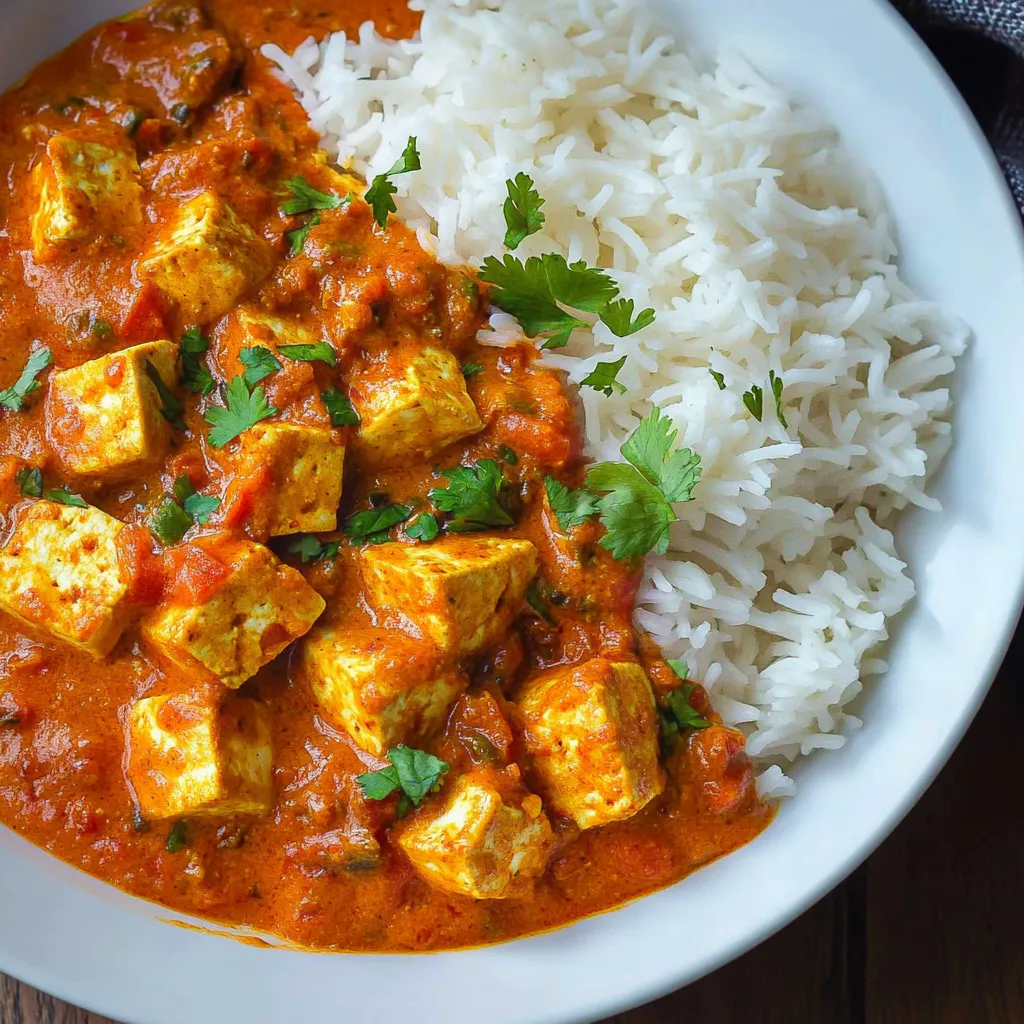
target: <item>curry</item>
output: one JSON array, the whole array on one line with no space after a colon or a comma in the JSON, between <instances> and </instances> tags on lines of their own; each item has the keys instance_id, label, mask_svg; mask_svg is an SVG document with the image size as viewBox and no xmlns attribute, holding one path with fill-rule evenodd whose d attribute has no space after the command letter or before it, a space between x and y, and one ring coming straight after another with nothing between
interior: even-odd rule
<instances>
[{"instance_id":1,"label":"curry","mask_svg":"<svg viewBox=\"0 0 1024 1024\"><path fill-rule=\"evenodd\" d=\"M488 288L470 267L448 268L431 257L361 179L329 164L300 106L257 51L268 40L284 47L371 19L392 36L414 32L413 16L399 4L308 0L212 0L203 6L168 1L96 28L0 98L0 157L6 178L0 239L0 821L57 857L125 890L184 912L277 934L304 946L337 950L432 950L500 941L565 924L665 886L752 839L768 822L739 733L721 725L683 665L666 663L632 622L641 561L611 557L597 521L567 522L554 506L551 487L578 488L585 470L572 395L527 345L497 348L476 341L487 322ZM415 139L393 172L415 172Z\"/></svg>"}]
</instances>

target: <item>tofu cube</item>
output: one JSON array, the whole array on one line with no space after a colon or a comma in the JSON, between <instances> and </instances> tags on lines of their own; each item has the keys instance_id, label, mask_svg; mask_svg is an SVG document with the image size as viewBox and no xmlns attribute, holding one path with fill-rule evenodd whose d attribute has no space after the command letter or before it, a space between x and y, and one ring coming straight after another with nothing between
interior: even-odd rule
<instances>
[{"instance_id":1,"label":"tofu cube","mask_svg":"<svg viewBox=\"0 0 1024 1024\"><path fill-rule=\"evenodd\" d=\"M106 656L116 643L126 623L125 601L129 583L119 567L116 542L124 524L96 508L69 506L41 499L28 507L20 517L11 536L0 551L0 609L43 632L98 657Z\"/></svg>"},{"instance_id":2,"label":"tofu cube","mask_svg":"<svg viewBox=\"0 0 1024 1024\"><path fill-rule=\"evenodd\" d=\"M551 848L552 831L539 798L509 784L505 775L478 769L455 780L444 789L439 800L429 802L399 830L398 842L421 877L438 889L479 899L500 899L521 893L527 882L544 873Z\"/></svg>"},{"instance_id":3,"label":"tofu cube","mask_svg":"<svg viewBox=\"0 0 1024 1024\"><path fill-rule=\"evenodd\" d=\"M483 425L468 393L458 359L450 351L426 347L409 357L396 352L385 366L351 382L353 402L361 418L358 438L368 461L378 464L400 460L414 453L432 455L454 442L482 430Z\"/></svg>"},{"instance_id":4,"label":"tofu cube","mask_svg":"<svg viewBox=\"0 0 1024 1024\"><path fill-rule=\"evenodd\" d=\"M265 515L260 517L260 525L272 537L304 532L321 532L334 530L337 525L337 511L341 495L345 449L331 430L282 421L258 423L242 435L238 464L241 479L250 479L257 473L269 474Z\"/></svg>"},{"instance_id":5,"label":"tofu cube","mask_svg":"<svg viewBox=\"0 0 1024 1024\"><path fill-rule=\"evenodd\" d=\"M334 624L315 628L301 643L301 660L313 693L329 717L347 731L358 747L381 757L394 745L413 742L442 724L453 701L467 688L468 680L457 668L442 665L436 650L429 644L398 632L376 627L356 627Z\"/></svg>"},{"instance_id":6,"label":"tofu cube","mask_svg":"<svg viewBox=\"0 0 1024 1024\"><path fill-rule=\"evenodd\" d=\"M174 221L139 265L140 276L151 281L167 299L176 304L184 321L190 323L209 323L230 310L241 296L269 273L274 261L274 252L269 243L244 223L226 203L213 193L203 192L184 204Z\"/></svg>"},{"instance_id":7,"label":"tofu cube","mask_svg":"<svg viewBox=\"0 0 1024 1024\"><path fill-rule=\"evenodd\" d=\"M139 167L133 148L121 140L92 138L75 133L50 137L44 154L33 170L32 181L38 204L30 222L34 253L37 262L45 262L58 248L104 236L109 238L130 236L141 227L143 216Z\"/></svg>"},{"instance_id":8,"label":"tofu cube","mask_svg":"<svg viewBox=\"0 0 1024 1024\"><path fill-rule=\"evenodd\" d=\"M202 589L199 593L177 586L163 602L141 620L142 636L172 662L189 671L200 666L231 688L237 688L310 628L326 606L323 599L296 570L280 562L265 546L217 534L177 548L188 578L201 581Z\"/></svg>"},{"instance_id":9,"label":"tofu cube","mask_svg":"<svg viewBox=\"0 0 1024 1024\"><path fill-rule=\"evenodd\" d=\"M172 389L178 382L176 347L171 341L157 341L138 345L51 375L46 411L49 434L64 467L73 474L116 480L132 477L141 469L159 462L167 452L172 428L162 412L162 401L146 366L150 364L166 385Z\"/></svg>"},{"instance_id":10,"label":"tofu cube","mask_svg":"<svg viewBox=\"0 0 1024 1024\"><path fill-rule=\"evenodd\" d=\"M527 681L516 702L516 715L524 748L531 757L533 770L541 785L539 790L551 809L585 829L628 818L640 810L664 789L664 776L658 762L659 744L658 718L651 683L639 664L596 658L575 667L554 669Z\"/></svg>"},{"instance_id":11,"label":"tofu cube","mask_svg":"<svg viewBox=\"0 0 1024 1024\"><path fill-rule=\"evenodd\" d=\"M129 776L142 817L147 820L258 814L268 813L272 805L272 755L270 722L267 710L256 702L236 697L221 700L217 694L191 693L143 698L132 705L129 714Z\"/></svg>"},{"instance_id":12,"label":"tofu cube","mask_svg":"<svg viewBox=\"0 0 1024 1024\"><path fill-rule=\"evenodd\" d=\"M525 591L538 569L538 553L530 541L478 535L452 535L431 544L390 544L367 548L363 554L363 573L371 605L393 613L401 624L433 642L447 657L474 654L498 640L521 610Z\"/></svg>"}]
</instances>

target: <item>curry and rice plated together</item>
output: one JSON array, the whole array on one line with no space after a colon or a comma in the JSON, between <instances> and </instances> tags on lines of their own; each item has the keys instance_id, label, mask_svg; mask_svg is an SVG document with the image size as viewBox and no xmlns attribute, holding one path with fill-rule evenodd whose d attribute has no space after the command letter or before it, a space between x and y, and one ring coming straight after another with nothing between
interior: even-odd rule
<instances>
[{"instance_id":1,"label":"curry and rice plated together","mask_svg":"<svg viewBox=\"0 0 1024 1024\"><path fill-rule=\"evenodd\" d=\"M162 905L329 950L426 950L495 942L559 925L658 889L756 837L794 786L782 767L799 754L840 745L858 721L844 708L884 662L872 652L914 591L889 529L904 506L930 504L923 483L949 444L947 376L965 333L901 284L889 219L870 179L851 170L829 128L794 106L735 56L702 73L636 0L425 0L414 10L379 0L165 0L96 28L0 97L0 155L6 179L0 240L0 821L72 865Z\"/></svg>"}]
</instances>

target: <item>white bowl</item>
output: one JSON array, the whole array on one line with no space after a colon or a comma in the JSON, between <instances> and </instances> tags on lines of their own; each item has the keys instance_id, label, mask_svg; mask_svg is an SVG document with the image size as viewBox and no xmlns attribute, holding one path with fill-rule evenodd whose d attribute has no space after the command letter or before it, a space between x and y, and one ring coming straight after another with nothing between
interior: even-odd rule
<instances>
[{"instance_id":1,"label":"white bowl","mask_svg":"<svg viewBox=\"0 0 1024 1024\"><path fill-rule=\"evenodd\" d=\"M992 156L959 96L915 37L880 0L654 0L681 37L709 49L734 44L772 79L822 110L840 127L850 151L880 177L900 227L904 275L924 296L938 300L973 326L976 338L956 377L955 449L936 489L946 511L908 516L902 535L921 593L897 629L888 676L874 684L864 706L865 728L839 753L815 757L799 770L800 791L758 841L667 890L552 934L478 950L427 956L319 955L260 948L164 923L178 916L117 892L60 863L0 828L0 969L83 1006L127 1022L271 1022L346 1019L368 1024L414 1014L419 1024L474 1022L562 1022L599 1017L681 986L740 954L792 919L855 867L905 814L937 772L967 726L1000 662L1020 607L1024 574L1024 452L1020 382L1024 380L1024 257L1020 222ZM5 0L0 65L8 82L102 17L124 12L126 0Z\"/></svg>"}]
</instances>

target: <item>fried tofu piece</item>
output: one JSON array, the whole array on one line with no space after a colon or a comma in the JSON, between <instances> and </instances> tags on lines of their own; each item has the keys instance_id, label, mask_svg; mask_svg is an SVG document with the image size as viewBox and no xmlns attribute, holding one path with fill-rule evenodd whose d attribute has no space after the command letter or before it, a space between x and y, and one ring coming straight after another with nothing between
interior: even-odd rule
<instances>
[{"instance_id":1,"label":"fried tofu piece","mask_svg":"<svg viewBox=\"0 0 1024 1024\"><path fill-rule=\"evenodd\" d=\"M345 449L331 430L282 421L258 423L242 435L238 463L241 479L247 479L260 472L268 473L271 479L265 519L260 521L270 536L280 536L302 532L321 532L334 530L337 525L337 511L341 495Z\"/></svg>"},{"instance_id":2,"label":"fried tofu piece","mask_svg":"<svg viewBox=\"0 0 1024 1024\"><path fill-rule=\"evenodd\" d=\"M274 262L274 252L269 243L244 223L228 205L214 193L204 192L187 201L171 224L139 266L139 277L152 281L165 297L177 305L183 319L187 322L203 324L211 322L230 310L240 297L268 274Z\"/></svg>"},{"instance_id":3,"label":"fried tofu piece","mask_svg":"<svg viewBox=\"0 0 1024 1024\"><path fill-rule=\"evenodd\" d=\"M447 656L461 656L475 653L495 642L507 629L521 609L526 589L538 569L537 551L529 541L469 534L448 536L431 544L390 544L367 548L363 554L363 573L372 606L392 612L404 624L410 624L419 634L433 642Z\"/></svg>"},{"instance_id":4,"label":"fried tofu piece","mask_svg":"<svg viewBox=\"0 0 1024 1024\"><path fill-rule=\"evenodd\" d=\"M0 608L16 618L98 658L110 653L127 621L124 606L129 584L119 565L116 543L124 524L96 508L68 506L42 499L25 509L9 539L0 551Z\"/></svg>"},{"instance_id":5,"label":"fried tofu piece","mask_svg":"<svg viewBox=\"0 0 1024 1024\"><path fill-rule=\"evenodd\" d=\"M441 725L451 704L468 686L467 678L456 668L443 665L434 646L396 631L375 627L357 627L335 624L316 627L301 643L301 658L313 693L330 718L344 728L360 748L381 757L393 746L414 741Z\"/></svg>"},{"instance_id":6,"label":"fried tofu piece","mask_svg":"<svg viewBox=\"0 0 1024 1024\"><path fill-rule=\"evenodd\" d=\"M116 480L132 477L141 469L158 462L166 454L172 428L162 412L162 402L148 366L172 389L178 382L176 347L171 341L156 341L143 344L101 357L52 375L47 402L47 422L49 436L65 468L74 474Z\"/></svg>"},{"instance_id":7,"label":"fried tofu piece","mask_svg":"<svg viewBox=\"0 0 1024 1024\"><path fill-rule=\"evenodd\" d=\"M596 658L575 667L550 670L527 681L515 704L524 747L531 757L533 770L541 785L539 790L552 810L575 821L579 828L586 829L629 818L664 790L664 775L658 763L659 739L658 718L651 684L640 664Z\"/></svg>"},{"instance_id":8,"label":"fried tofu piece","mask_svg":"<svg viewBox=\"0 0 1024 1024\"><path fill-rule=\"evenodd\" d=\"M168 659L186 669L202 667L230 688L237 688L293 641L307 632L325 608L324 600L296 570L282 563L263 545L216 534L176 549L182 564L180 575L201 581L202 589L199 593L178 587L141 621L142 636Z\"/></svg>"},{"instance_id":9,"label":"fried tofu piece","mask_svg":"<svg viewBox=\"0 0 1024 1024\"><path fill-rule=\"evenodd\" d=\"M395 462L416 453L430 456L456 441L483 430L483 425L468 394L459 360L448 350L426 347L409 357L397 351L386 364L351 382L352 398L361 419L358 438L369 462L376 463Z\"/></svg>"},{"instance_id":10,"label":"fried tofu piece","mask_svg":"<svg viewBox=\"0 0 1024 1024\"><path fill-rule=\"evenodd\" d=\"M35 260L43 263L59 248L103 236L110 238L130 236L141 228L143 216L139 166L132 146L116 136L92 138L77 131L49 138L44 156L32 171L32 181L38 204L31 220L31 230Z\"/></svg>"},{"instance_id":11,"label":"fried tofu piece","mask_svg":"<svg viewBox=\"0 0 1024 1024\"><path fill-rule=\"evenodd\" d=\"M254 701L232 696L221 701L219 694L199 693L143 698L132 705L129 714L129 776L142 817L149 820L178 818L265 814L272 806L272 755L270 721L266 709Z\"/></svg>"},{"instance_id":12,"label":"fried tofu piece","mask_svg":"<svg viewBox=\"0 0 1024 1024\"><path fill-rule=\"evenodd\" d=\"M481 768L459 778L444 788L440 797L424 805L400 830L397 841L423 879L438 889L478 899L499 899L520 893L528 882L544 873L551 848L552 832L540 800L514 781L518 769L513 768L500 772Z\"/></svg>"}]
</instances>

